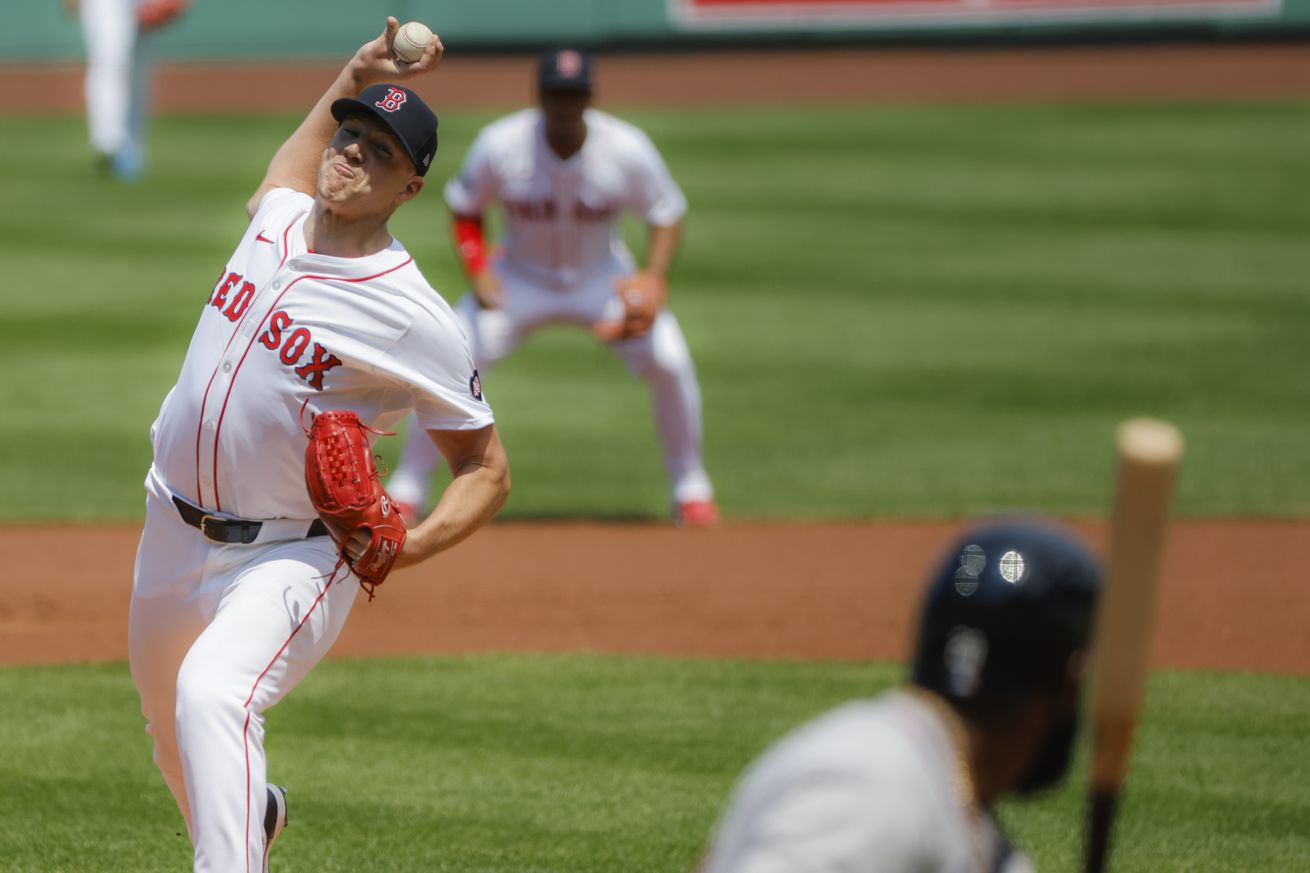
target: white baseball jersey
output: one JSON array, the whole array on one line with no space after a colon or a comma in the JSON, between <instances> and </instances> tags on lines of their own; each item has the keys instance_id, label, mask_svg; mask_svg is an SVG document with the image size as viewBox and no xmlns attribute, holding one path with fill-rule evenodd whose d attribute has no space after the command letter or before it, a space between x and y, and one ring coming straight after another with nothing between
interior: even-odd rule
<instances>
[{"instance_id":1,"label":"white baseball jersey","mask_svg":"<svg viewBox=\"0 0 1310 873\"><path fill-rule=\"evenodd\" d=\"M385 429L413 409L423 429L477 429L493 423L492 411L484 400L464 335L448 305L428 284L405 249L396 240L384 251L362 258L329 257L308 251L302 230L314 200L305 194L281 188L266 195L239 245L218 278L195 331L175 387L170 391L152 428L154 471L175 494L208 509L248 519L316 517L304 485L305 428L311 411L353 409L366 424Z\"/></svg>"},{"instance_id":2,"label":"white baseball jersey","mask_svg":"<svg viewBox=\"0 0 1310 873\"><path fill-rule=\"evenodd\" d=\"M1023 855L1008 851L990 816L966 810L954 781L956 754L946 726L928 703L904 691L891 691L874 700L850 702L821 716L779 741L748 769L724 815L702 869L706 873L978 873L1031 871L1031 866Z\"/></svg>"},{"instance_id":3,"label":"white baseball jersey","mask_svg":"<svg viewBox=\"0 0 1310 873\"><path fill-rule=\"evenodd\" d=\"M476 139L458 176L448 183L444 192L449 207L459 215L480 215L492 201L501 200L505 210L504 262L533 282L558 290L570 290L599 273L610 271L615 258L630 264L630 256L619 235L618 219L625 211L634 213L650 225L672 225L686 213L686 200L650 139L636 127L599 110L586 110L587 135L583 147L568 159L560 159L546 143L541 110L534 108L517 112L486 127Z\"/></svg>"}]
</instances>

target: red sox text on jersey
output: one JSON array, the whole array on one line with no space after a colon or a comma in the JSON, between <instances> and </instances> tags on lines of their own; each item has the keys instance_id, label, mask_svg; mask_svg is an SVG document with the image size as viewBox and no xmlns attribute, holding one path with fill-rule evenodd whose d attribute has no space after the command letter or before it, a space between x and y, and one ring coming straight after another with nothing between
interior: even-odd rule
<instances>
[{"instance_id":1,"label":"red sox text on jersey","mask_svg":"<svg viewBox=\"0 0 1310 873\"><path fill-rule=\"evenodd\" d=\"M283 309L277 309L269 316L267 329L259 336L260 345L277 353L282 363L294 369L295 373L317 392L323 390L323 379L326 372L342 363L341 359L331 353L320 343L315 341L309 328L294 326L294 318ZM225 271L225 276L220 279L209 301L209 305L217 309L231 322L239 322L255 295L255 285L237 273Z\"/></svg>"},{"instance_id":2,"label":"red sox text on jersey","mask_svg":"<svg viewBox=\"0 0 1310 873\"><path fill-rule=\"evenodd\" d=\"M413 408L424 429L463 429L490 425L492 417L487 403L471 395L468 380L474 366L453 312L431 288L399 242L364 258L329 257L308 250L302 228L314 200L303 193L281 189L267 194L240 244L209 291L174 389L166 397L152 430L155 470L167 489L196 505L247 518L313 518L313 509L304 488L304 436L298 415L308 398L312 409L349 408L370 426L385 429Z\"/></svg>"},{"instance_id":3,"label":"red sox text on jersey","mask_svg":"<svg viewBox=\"0 0 1310 873\"><path fill-rule=\"evenodd\" d=\"M531 221L554 219L560 211L556 200L551 199L504 200L504 208L509 215L519 219ZM580 199L573 204L573 219L582 222L608 222L616 218L619 211L616 204L608 203L593 207Z\"/></svg>"}]
</instances>

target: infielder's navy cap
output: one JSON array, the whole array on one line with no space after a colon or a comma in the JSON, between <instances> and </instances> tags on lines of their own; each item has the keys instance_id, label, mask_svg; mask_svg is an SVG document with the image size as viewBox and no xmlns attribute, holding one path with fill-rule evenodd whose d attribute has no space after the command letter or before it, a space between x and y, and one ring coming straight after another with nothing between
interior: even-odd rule
<instances>
[{"instance_id":1,"label":"infielder's navy cap","mask_svg":"<svg viewBox=\"0 0 1310 873\"><path fill-rule=\"evenodd\" d=\"M332 102L331 113L339 123L350 113L370 114L383 122L400 141L413 162L419 175L425 175L438 148L438 118L415 92L402 86L382 83L369 86L363 90L357 98L342 98Z\"/></svg>"},{"instance_id":2,"label":"infielder's navy cap","mask_svg":"<svg viewBox=\"0 0 1310 873\"><path fill-rule=\"evenodd\" d=\"M539 89L546 91L567 91L590 92L592 88L590 57L582 51L571 48L561 48L547 51L540 57L538 79Z\"/></svg>"}]
</instances>

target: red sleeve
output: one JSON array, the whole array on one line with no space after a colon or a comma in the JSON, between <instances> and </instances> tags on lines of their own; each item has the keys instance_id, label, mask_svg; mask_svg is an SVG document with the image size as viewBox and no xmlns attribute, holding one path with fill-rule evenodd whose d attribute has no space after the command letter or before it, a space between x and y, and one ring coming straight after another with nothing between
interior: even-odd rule
<instances>
[{"instance_id":1,"label":"red sleeve","mask_svg":"<svg viewBox=\"0 0 1310 873\"><path fill-rule=\"evenodd\" d=\"M486 269L487 257L483 228L483 220L481 216L472 216L454 215L454 234L458 254L465 270L471 277Z\"/></svg>"}]
</instances>

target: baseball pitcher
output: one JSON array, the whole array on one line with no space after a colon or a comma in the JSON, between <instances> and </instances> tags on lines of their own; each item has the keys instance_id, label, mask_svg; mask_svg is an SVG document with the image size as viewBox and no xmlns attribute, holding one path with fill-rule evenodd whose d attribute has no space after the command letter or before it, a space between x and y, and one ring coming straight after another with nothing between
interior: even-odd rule
<instances>
[{"instance_id":1,"label":"baseball pitcher","mask_svg":"<svg viewBox=\"0 0 1310 873\"><path fill-rule=\"evenodd\" d=\"M437 147L437 118L414 91L398 83L435 70L443 48L434 36L417 62L398 62L391 45L399 23L390 17L383 33L360 48L297 130L274 155L263 182L247 204L250 225L211 286L198 296L200 316L177 379L150 430L154 457L146 478L147 514L137 557L129 621L129 658L159 768L181 811L193 845L195 871L266 871L269 848L286 821L285 795L267 782L263 714L295 688L337 639L361 584L371 593L392 568L416 563L460 542L490 518L506 499L509 466L457 320L387 228L392 213L421 193ZM398 521L373 464L370 438L411 412L454 475L432 514L415 528Z\"/></svg>"}]
</instances>

